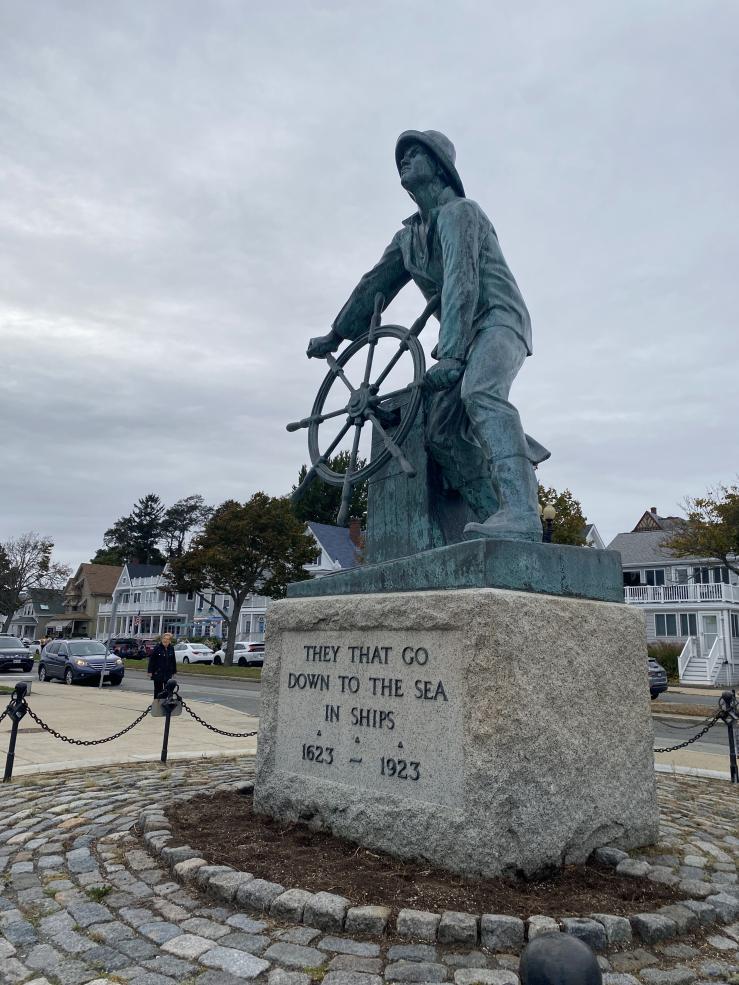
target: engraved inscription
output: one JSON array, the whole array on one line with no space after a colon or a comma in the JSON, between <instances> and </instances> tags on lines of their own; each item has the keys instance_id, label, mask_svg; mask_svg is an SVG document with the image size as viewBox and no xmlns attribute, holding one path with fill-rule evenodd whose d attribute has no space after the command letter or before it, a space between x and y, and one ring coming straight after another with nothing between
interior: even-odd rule
<instances>
[{"instance_id":1,"label":"engraved inscription","mask_svg":"<svg viewBox=\"0 0 739 985\"><path fill-rule=\"evenodd\" d=\"M459 665L445 653L445 633L436 631L430 639L409 640L406 633L386 632L378 639L358 639L356 634L340 632L311 640L303 633L286 633L283 640L276 752L276 768L379 792L385 795L451 805L459 802L463 772L462 716Z\"/></svg>"}]
</instances>

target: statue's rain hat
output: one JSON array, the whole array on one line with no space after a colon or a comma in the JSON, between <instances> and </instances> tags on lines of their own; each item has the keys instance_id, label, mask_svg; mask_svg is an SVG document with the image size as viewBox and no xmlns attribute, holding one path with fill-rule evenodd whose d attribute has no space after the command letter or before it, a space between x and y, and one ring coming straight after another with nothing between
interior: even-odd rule
<instances>
[{"instance_id":1,"label":"statue's rain hat","mask_svg":"<svg viewBox=\"0 0 739 985\"><path fill-rule=\"evenodd\" d=\"M455 190L461 197L465 197L465 191L460 177L455 167L456 153L453 143L443 133L433 130L421 131L409 130L403 132L399 137L396 144L395 153L396 164L399 172L401 159L409 143L418 143L431 153L447 173Z\"/></svg>"}]
</instances>

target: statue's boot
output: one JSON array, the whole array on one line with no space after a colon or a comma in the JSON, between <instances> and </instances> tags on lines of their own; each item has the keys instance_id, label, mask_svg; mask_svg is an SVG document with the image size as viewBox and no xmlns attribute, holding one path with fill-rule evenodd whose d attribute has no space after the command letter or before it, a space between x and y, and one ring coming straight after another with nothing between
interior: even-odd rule
<instances>
[{"instance_id":1,"label":"statue's boot","mask_svg":"<svg viewBox=\"0 0 739 985\"><path fill-rule=\"evenodd\" d=\"M495 485L499 493L501 504L499 510L482 523L468 523L463 530L466 539L481 537L498 539L540 542L542 538L542 528L538 505L538 487L533 467L528 457L521 455L515 455L498 460L492 467Z\"/></svg>"}]
</instances>

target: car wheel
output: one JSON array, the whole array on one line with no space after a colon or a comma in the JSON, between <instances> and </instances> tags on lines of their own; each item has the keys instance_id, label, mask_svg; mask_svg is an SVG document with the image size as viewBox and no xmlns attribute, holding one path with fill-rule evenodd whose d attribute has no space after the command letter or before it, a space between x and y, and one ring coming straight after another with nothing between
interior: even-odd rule
<instances>
[{"instance_id":1,"label":"car wheel","mask_svg":"<svg viewBox=\"0 0 739 985\"><path fill-rule=\"evenodd\" d=\"M213 660L213 664L220 666L222 663L221 657L219 656L215 656Z\"/></svg>"},{"instance_id":2,"label":"car wheel","mask_svg":"<svg viewBox=\"0 0 739 985\"><path fill-rule=\"evenodd\" d=\"M69 686L73 684L73 674L71 668L67 668L64 673L64 683Z\"/></svg>"},{"instance_id":3,"label":"car wheel","mask_svg":"<svg viewBox=\"0 0 739 985\"><path fill-rule=\"evenodd\" d=\"M248 666L248 662L246 658L242 656L242 657L239 658L238 663L239 666Z\"/></svg>"},{"instance_id":4,"label":"car wheel","mask_svg":"<svg viewBox=\"0 0 739 985\"><path fill-rule=\"evenodd\" d=\"M188 656L186 654L184 657L183 655L182 662L184 664L189 664L190 662L190 660Z\"/></svg>"},{"instance_id":5,"label":"car wheel","mask_svg":"<svg viewBox=\"0 0 739 985\"><path fill-rule=\"evenodd\" d=\"M122 678L111 678L110 682L112 686L120 686L122 682Z\"/></svg>"},{"instance_id":6,"label":"car wheel","mask_svg":"<svg viewBox=\"0 0 739 985\"><path fill-rule=\"evenodd\" d=\"M650 694L651 700L653 700L653 701L657 699L659 695L659 692L653 691L651 691Z\"/></svg>"},{"instance_id":7,"label":"car wheel","mask_svg":"<svg viewBox=\"0 0 739 985\"><path fill-rule=\"evenodd\" d=\"M40 682L45 682L47 679L47 674L46 667L41 663L38 670L38 678Z\"/></svg>"}]
</instances>

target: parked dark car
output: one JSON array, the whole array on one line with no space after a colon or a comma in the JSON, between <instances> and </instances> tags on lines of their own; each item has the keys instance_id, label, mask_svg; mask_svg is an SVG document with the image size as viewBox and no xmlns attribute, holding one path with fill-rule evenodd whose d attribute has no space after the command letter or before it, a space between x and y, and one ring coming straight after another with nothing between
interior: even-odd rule
<instances>
[{"instance_id":1,"label":"parked dark car","mask_svg":"<svg viewBox=\"0 0 739 985\"><path fill-rule=\"evenodd\" d=\"M33 664L33 654L18 638L6 635L0 635L0 670L10 670L14 668L20 668L23 672L31 671Z\"/></svg>"},{"instance_id":2,"label":"parked dark car","mask_svg":"<svg viewBox=\"0 0 739 985\"><path fill-rule=\"evenodd\" d=\"M648 658L648 669L650 692L651 699L654 700L662 693L668 689L667 674L665 668L652 658Z\"/></svg>"},{"instance_id":3,"label":"parked dark car","mask_svg":"<svg viewBox=\"0 0 739 985\"><path fill-rule=\"evenodd\" d=\"M48 644L42 652L39 663L38 676L40 681L58 679L69 685L77 682L88 681L99 683L102 672L112 685L120 685L124 676L123 658L112 653L108 653L105 644L91 640L57 640Z\"/></svg>"},{"instance_id":4,"label":"parked dark car","mask_svg":"<svg viewBox=\"0 0 739 985\"><path fill-rule=\"evenodd\" d=\"M113 653L122 658L138 658L138 653L139 645L138 641L132 638L116 638L111 641L111 649Z\"/></svg>"},{"instance_id":5,"label":"parked dark car","mask_svg":"<svg viewBox=\"0 0 739 985\"><path fill-rule=\"evenodd\" d=\"M137 658L142 659L148 659L155 648L157 644L157 640L151 640L147 639L138 642Z\"/></svg>"}]
</instances>

